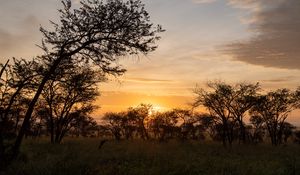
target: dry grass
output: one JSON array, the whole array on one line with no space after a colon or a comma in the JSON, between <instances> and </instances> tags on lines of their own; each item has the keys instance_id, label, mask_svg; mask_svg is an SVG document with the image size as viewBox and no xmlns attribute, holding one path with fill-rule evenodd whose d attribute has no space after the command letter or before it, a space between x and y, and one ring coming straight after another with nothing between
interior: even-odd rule
<instances>
[{"instance_id":1,"label":"dry grass","mask_svg":"<svg viewBox=\"0 0 300 175\"><path fill-rule=\"evenodd\" d=\"M166 175L185 174L234 175L289 175L300 174L300 146L296 145L292 145L276 147L272 147L268 145L235 145L230 149L223 148L221 144L195 142L181 143L175 141L164 143L137 141L127 141L119 142L111 141L105 144L101 150L96 149L100 141L96 139L70 139L59 145L51 145L45 140L40 140L27 140L23 146L22 150L23 154L20 156L19 160L9 167L5 174L12 175L87 175L127 175L144 175L142 174L152 175L161 174Z\"/></svg>"}]
</instances>

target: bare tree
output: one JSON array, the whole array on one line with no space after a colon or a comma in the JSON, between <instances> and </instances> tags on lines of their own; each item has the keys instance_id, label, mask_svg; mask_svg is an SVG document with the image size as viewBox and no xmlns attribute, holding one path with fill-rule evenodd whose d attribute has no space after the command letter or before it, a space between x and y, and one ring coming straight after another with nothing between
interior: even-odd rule
<instances>
[{"instance_id":1,"label":"bare tree","mask_svg":"<svg viewBox=\"0 0 300 175\"><path fill-rule=\"evenodd\" d=\"M71 9L71 0L63 0L64 9L59 10L60 16L60 23L51 22L54 27L54 31L49 31L41 27L41 31L44 37L41 47L44 51L44 55L39 57L40 61L44 64L45 71L33 98L30 103L13 149L15 157L17 155L27 126L33 113L34 107L47 82L54 77L63 74L67 70L69 65L76 66L84 62L91 65L91 67L96 66L104 73L114 75L120 75L126 71L115 63L118 58L125 55L142 53L146 54L156 49L155 42L159 38L156 34L163 31L160 26L154 27L149 18L149 15L140 0L132 0L128 1L118 0L99 0L81 1L79 9Z\"/></svg>"}]
</instances>

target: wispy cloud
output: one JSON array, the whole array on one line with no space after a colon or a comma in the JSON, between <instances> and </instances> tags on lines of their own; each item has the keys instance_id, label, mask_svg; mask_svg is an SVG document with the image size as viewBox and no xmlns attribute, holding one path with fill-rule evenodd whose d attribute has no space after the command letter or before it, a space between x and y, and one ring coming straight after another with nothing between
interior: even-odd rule
<instances>
[{"instance_id":1,"label":"wispy cloud","mask_svg":"<svg viewBox=\"0 0 300 175\"><path fill-rule=\"evenodd\" d=\"M265 0L228 0L228 4L234 7L239 8L252 10L254 11L259 9L263 1L267 1Z\"/></svg>"},{"instance_id":2,"label":"wispy cloud","mask_svg":"<svg viewBox=\"0 0 300 175\"><path fill-rule=\"evenodd\" d=\"M249 27L253 33L253 37L247 40L231 43L226 46L226 52L230 54L237 60L256 65L261 65L267 67L272 67L292 69L300 69L300 48L299 50L300 42L300 0L290 0L286 1L282 0L247 0L243 1L233 0L229 0L230 4L240 8L247 8L251 9L250 18L252 18L251 23L249 23Z\"/></svg>"},{"instance_id":3,"label":"wispy cloud","mask_svg":"<svg viewBox=\"0 0 300 175\"><path fill-rule=\"evenodd\" d=\"M193 3L202 4L208 3L212 3L216 1L217 0L192 0Z\"/></svg>"},{"instance_id":4,"label":"wispy cloud","mask_svg":"<svg viewBox=\"0 0 300 175\"><path fill-rule=\"evenodd\" d=\"M275 83L284 83L292 80L296 78L297 77L292 76L289 76L285 77L278 78L274 79L271 79L261 80L262 82Z\"/></svg>"},{"instance_id":5,"label":"wispy cloud","mask_svg":"<svg viewBox=\"0 0 300 175\"><path fill-rule=\"evenodd\" d=\"M124 81L132 82L143 83L173 83L173 81L171 80L157 79L141 78L128 78Z\"/></svg>"}]
</instances>

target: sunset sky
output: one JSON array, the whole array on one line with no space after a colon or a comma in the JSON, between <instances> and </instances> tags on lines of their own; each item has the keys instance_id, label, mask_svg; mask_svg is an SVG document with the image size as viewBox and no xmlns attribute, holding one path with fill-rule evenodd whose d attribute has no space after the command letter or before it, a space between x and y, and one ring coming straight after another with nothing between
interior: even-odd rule
<instances>
[{"instance_id":1,"label":"sunset sky","mask_svg":"<svg viewBox=\"0 0 300 175\"><path fill-rule=\"evenodd\" d=\"M164 109L169 109L175 107L187 107L187 104L193 100L192 90L197 84L204 87L206 82L210 80L223 80L229 83L244 82L260 82L263 88L267 90L286 87L293 89L300 85L300 24L300 0L143 0L153 22L157 24L161 24L166 31L162 34L162 38L158 43L158 49L147 56L138 56L121 58L120 63L128 70L125 75L117 79L112 79L105 84L99 85L102 95L97 102L101 107L94 115L99 116L107 111L118 111L123 110L130 106L135 106L141 103L151 103ZM62 5L59 0L0 0L0 58L2 63L10 58L15 57L32 58L42 52L34 45L41 43L40 25L45 27L49 26L49 20L57 21L58 17L57 9ZM295 123L297 113L293 113L291 121ZM75 0L73 5L77 6L79 2Z\"/></svg>"}]
</instances>

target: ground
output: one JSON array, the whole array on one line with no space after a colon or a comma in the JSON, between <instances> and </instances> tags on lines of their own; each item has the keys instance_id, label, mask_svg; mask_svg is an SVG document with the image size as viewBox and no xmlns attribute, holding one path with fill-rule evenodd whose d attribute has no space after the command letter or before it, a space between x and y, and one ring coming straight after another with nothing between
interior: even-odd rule
<instances>
[{"instance_id":1,"label":"ground","mask_svg":"<svg viewBox=\"0 0 300 175\"><path fill-rule=\"evenodd\" d=\"M159 143L155 141L123 141L119 142L113 141L107 141L99 151L98 146L101 139L80 139L66 139L62 145L51 145L48 140L40 139L26 140L22 148L22 153L18 161L14 162L7 170L4 174L13 175L97 175L156 175L160 174L165 175L187 174L214 175L293 175L300 174L300 145L289 145L274 147L267 144L253 145L235 145L231 148L224 148L220 143L187 142L183 143L175 141L171 141L167 143Z\"/></svg>"}]
</instances>

